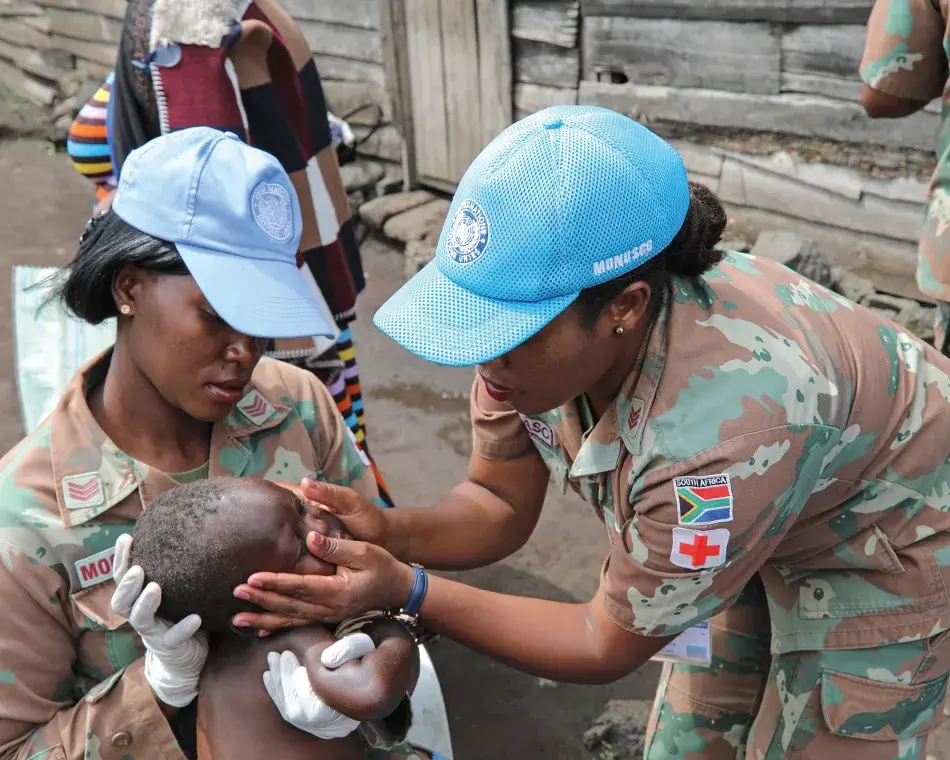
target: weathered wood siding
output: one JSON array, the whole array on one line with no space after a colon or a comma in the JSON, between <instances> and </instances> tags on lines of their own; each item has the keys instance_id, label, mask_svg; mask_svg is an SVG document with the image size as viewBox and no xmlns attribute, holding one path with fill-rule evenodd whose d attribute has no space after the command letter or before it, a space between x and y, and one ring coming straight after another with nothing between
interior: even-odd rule
<instances>
[{"instance_id":1,"label":"weathered wood siding","mask_svg":"<svg viewBox=\"0 0 950 760\"><path fill-rule=\"evenodd\" d=\"M511 0L512 58L514 74L514 86L513 101L516 119L551 105L576 104L581 71L580 38L580 0Z\"/></svg>"}]
</instances>

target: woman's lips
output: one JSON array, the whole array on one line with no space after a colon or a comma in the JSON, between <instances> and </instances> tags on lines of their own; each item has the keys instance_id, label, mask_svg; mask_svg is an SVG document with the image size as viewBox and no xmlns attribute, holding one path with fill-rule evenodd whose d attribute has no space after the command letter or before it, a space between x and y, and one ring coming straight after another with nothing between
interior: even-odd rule
<instances>
[{"instance_id":1,"label":"woman's lips","mask_svg":"<svg viewBox=\"0 0 950 760\"><path fill-rule=\"evenodd\" d=\"M232 405L236 404L243 398L245 391L246 383L234 382L227 382L225 383L208 383L206 387L211 395L217 402Z\"/></svg>"},{"instance_id":2,"label":"woman's lips","mask_svg":"<svg viewBox=\"0 0 950 760\"><path fill-rule=\"evenodd\" d=\"M483 378L488 395L495 400L501 402L508 402L513 396L517 392L513 389L493 383L486 378Z\"/></svg>"}]
</instances>

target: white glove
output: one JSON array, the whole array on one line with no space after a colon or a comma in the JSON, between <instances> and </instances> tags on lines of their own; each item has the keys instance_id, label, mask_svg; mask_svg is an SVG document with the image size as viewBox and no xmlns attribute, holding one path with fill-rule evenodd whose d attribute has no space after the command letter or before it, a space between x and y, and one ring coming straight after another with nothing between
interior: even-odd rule
<instances>
[{"instance_id":1,"label":"white glove","mask_svg":"<svg viewBox=\"0 0 950 760\"><path fill-rule=\"evenodd\" d=\"M132 627L141 638L146 649L145 662L145 677L157 699L167 705L179 708L187 706L197 697L199 679L208 655L208 643L205 634L199 631L202 619L194 614L173 625L155 616L161 602L161 588L153 582L144 587L144 572L140 566L129 567L132 540L130 535L122 535L116 542L113 575L117 585L111 601L112 610L129 620Z\"/></svg>"},{"instance_id":2,"label":"white glove","mask_svg":"<svg viewBox=\"0 0 950 760\"><path fill-rule=\"evenodd\" d=\"M350 718L335 710L321 700L313 690L306 670L291 651L285 651L280 654L273 652L268 653L269 671L263 674L265 688L285 721L297 728L322 739L333 739L346 737L359 727L360 721ZM375 650L375 644L366 633L354 633L336 642L322 652L321 663L329 669L335 669L352 660L360 659Z\"/></svg>"}]
</instances>

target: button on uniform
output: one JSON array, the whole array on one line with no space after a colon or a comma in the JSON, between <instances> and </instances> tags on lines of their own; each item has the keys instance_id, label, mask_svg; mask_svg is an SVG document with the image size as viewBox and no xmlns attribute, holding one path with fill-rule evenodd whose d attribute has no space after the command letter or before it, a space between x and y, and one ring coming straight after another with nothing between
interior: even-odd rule
<instances>
[{"instance_id":1,"label":"button on uniform","mask_svg":"<svg viewBox=\"0 0 950 760\"><path fill-rule=\"evenodd\" d=\"M132 738L130 733L122 731L112 735L111 742L114 746L121 747L128 747L132 742Z\"/></svg>"}]
</instances>

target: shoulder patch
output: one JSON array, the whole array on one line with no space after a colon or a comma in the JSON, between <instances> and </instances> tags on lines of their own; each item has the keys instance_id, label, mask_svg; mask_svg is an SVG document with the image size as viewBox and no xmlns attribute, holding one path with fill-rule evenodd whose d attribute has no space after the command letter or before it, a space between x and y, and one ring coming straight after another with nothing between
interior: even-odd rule
<instances>
[{"instance_id":1,"label":"shoulder patch","mask_svg":"<svg viewBox=\"0 0 950 760\"><path fill-rule=\"evenodd\" d=\"M70 510L91 508L102 505L105 500L101 479L98 472L92 472L67 476L62 479L62 488L64 504Z\"/></svg>"},{"instance_id":2,"label":"shoulder patch","mask_svg":"<svg viewBox=\"0 0 950 760\"><path fill-rule=\"evenodd\" d=\"M674 478L673 483L677 509L678 524L684 526L701 526L732 522L734 501L729 474L714 475L698 477L691 476Z\"/></svg>"},{"instance_id":3,"label":"shoulder patch","mask_svg":"<svg viewBox=\"0 0 950 760\"><path fill-rule=\"evenodd\" d=\"M673 530L673 545L670 560L673 565L690 570L704 569L722 566L725 562L728 543L730 532L726 529L715 529L708 531L697 531L676 527Z\"/></svg>"}]
</instances>

